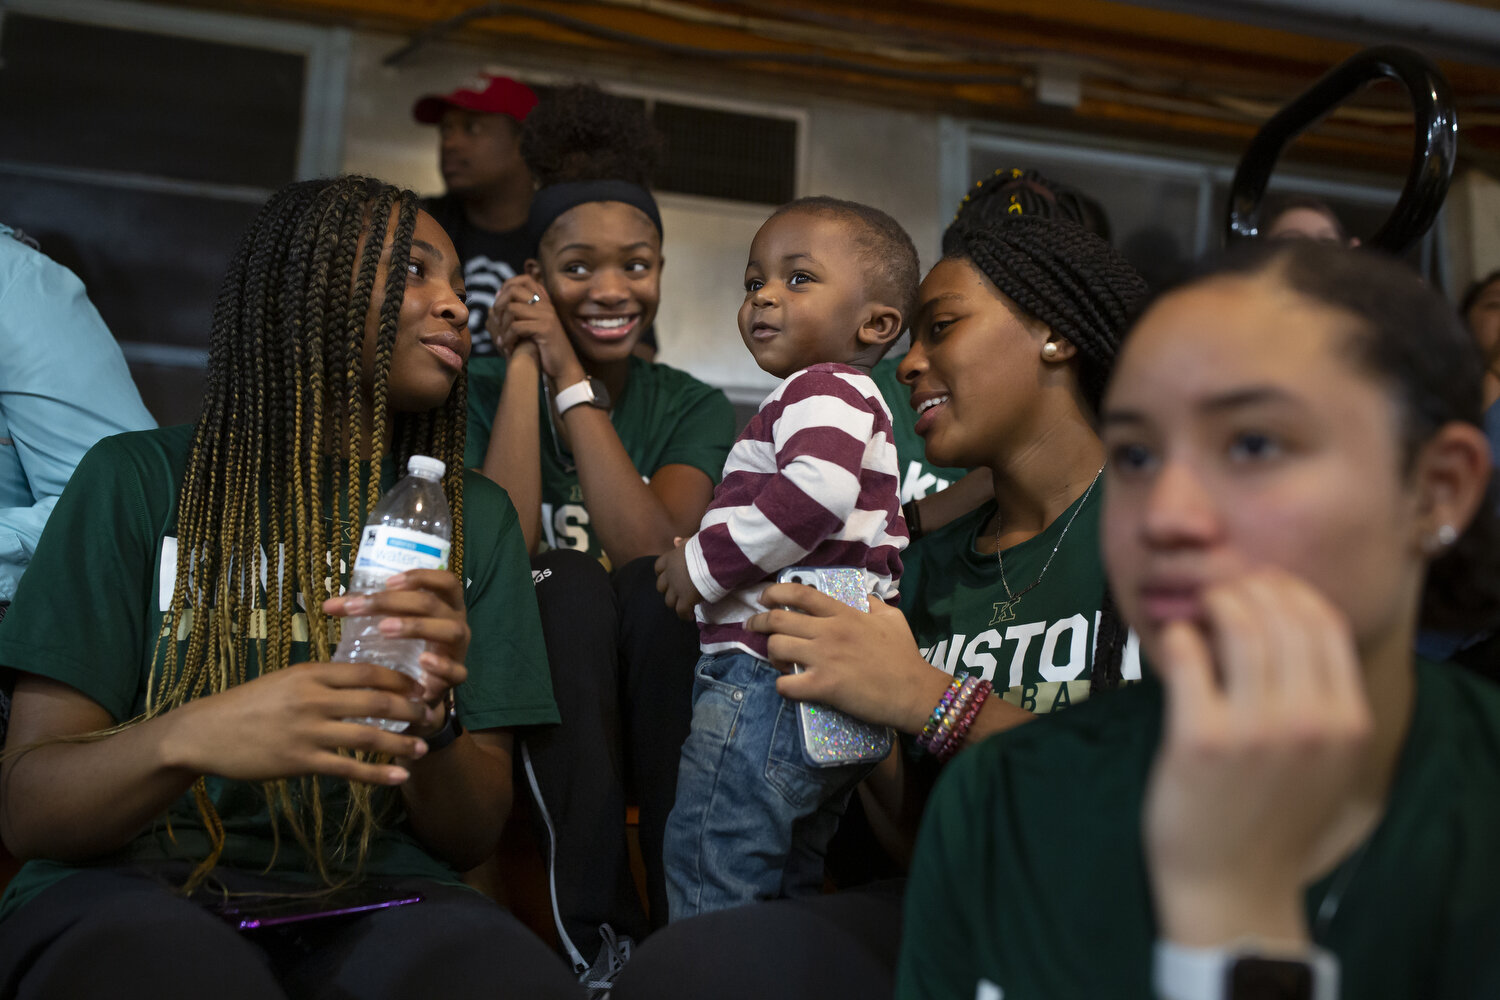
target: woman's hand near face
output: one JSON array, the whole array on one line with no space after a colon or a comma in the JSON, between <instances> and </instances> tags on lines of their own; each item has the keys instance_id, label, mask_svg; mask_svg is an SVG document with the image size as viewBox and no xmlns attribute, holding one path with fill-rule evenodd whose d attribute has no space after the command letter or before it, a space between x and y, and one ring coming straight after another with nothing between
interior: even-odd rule
<instances>
[{"instance_id":1,"label":"woman's hand near face","mask_svg":"<svg viewBox=\"0 0 1500 1000\"><path fill-rule=\"evenodd\" d=\"M501 288L487 316L486 325L499 351L508 359L503 384L492 420L489 439L479 471L506 490L517 512L528 554L536 553L542 536L539 396L542 365L539 342L531 325L557 319L538 282L524 275L510 279ZM540 300L531 304L533 295Z\"/></svg>"},{"instance_id":2,"label":"woman's hand near face","mask_svg":"<svg viewBox=\"0 0 1500 1000\"><path fill-rule=\"evenodd\" d=\"M543 532L541 517L540 425L534 396L537 379L527 366L514 363L517 351L535 350L538 365L556 392L583 381L587 375L540 280L521 274L505 282L487 321L497 342L514 362L509 366L481 472L506 489L519 514L529 553L536 553ZM713 481L694 467L673 464L657 469L645 484L607 412L591 407L573 407L561 422L566 443L575 458L583 500L603 549L616 567L643 556L658 556L669 548L672 536L693 533L712 496Z\"/></svg>"},{"instance_id":3,"label":"woman's hand near face","mask_svg":"<svg viewBox=\"0 0 1500 1000\"><path fill-rule=\"evenodd\" d=\"M517 350L529 345L536 351L542 370L559 389L582 380L586 374L542 284L531 276L523 274L509 279L502 286L485 323L499 349L508 358Z\"/></svg>"},{"instance_id":4,"label":"woman's hand near face","mask_svg":"<svg viewBox=\"0 0 1500 1000\"><path fill-rule=\"evenodd\" d=\"M1181 621L1166 625L1160 637L1156 668L1167 691L1163 736L1148 786L1143 816L1146 852L1163 938L1187 946L1223 945L1244 936L1296 944L1307 940L1303 903L1304 887L1352 850L1378 817L1378 806L1363 813L1355 807L1356 782L1372 741L1373 722L1349 625L1330 603L1307 583L1282 571L1265 569L1211 588L1204 597L1207 626Z\"/></svg>"}]
</instances>

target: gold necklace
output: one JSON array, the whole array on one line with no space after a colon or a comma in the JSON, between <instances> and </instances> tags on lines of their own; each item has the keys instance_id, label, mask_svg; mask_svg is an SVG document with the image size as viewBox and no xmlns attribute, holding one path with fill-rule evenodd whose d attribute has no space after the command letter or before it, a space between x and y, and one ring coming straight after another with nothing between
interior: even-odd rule
<instances>
[{"instance_id":1,"label":"gold necklace","mask_svg":"<svg viewBox=\"0 0 1500 1000\"><path fill-rule=\"evenodd\" d=\"M1013 593L1006 580L1000 543L1002 523L997 509L997 522L995 535L997 548L996 555L1002 582L1007 595L1007 600L996 605L995 622L1014 620L1015 616L1014 606L1031 590L1040 584L1071 526L1083 507L1105 468L1101 466L1075 508L1036 579L1018 593Z\"/></svg>"}]
</instances>

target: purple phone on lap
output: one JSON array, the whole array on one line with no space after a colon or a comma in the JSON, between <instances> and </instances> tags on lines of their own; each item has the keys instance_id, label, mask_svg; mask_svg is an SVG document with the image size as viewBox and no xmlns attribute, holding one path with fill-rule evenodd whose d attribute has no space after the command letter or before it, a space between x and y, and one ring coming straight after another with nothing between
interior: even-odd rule
<instances>
[{"instance_id":1,"label":"purple phone on lap","mask_svg":"<svg viewBox=\"0 0 1500 1000\"><path fill-rule=\"evenodd\" d=\"M257 897L252 899L231 898L211 906L213 911L241 931L248 931L278 927L314 920L344 917L418 903L424 898L418 891L400 891L388 886L375 884L348 887L317 895Z\"/></svg>"}]
</instances>

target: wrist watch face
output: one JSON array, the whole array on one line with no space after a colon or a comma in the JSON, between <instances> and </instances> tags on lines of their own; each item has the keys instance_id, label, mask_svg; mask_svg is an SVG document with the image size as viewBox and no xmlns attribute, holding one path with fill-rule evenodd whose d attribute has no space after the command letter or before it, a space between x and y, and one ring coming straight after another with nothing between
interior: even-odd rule
<instances>
[{"instance_id":1,"label":"wrist watch face","mask_svg":"<svg viewBox=\"0 0 1500 1000\"><path fill-rule=\"evenodd\" d=\"M1228 968L1228 989L1225 995L1231 1000L1313 1000L1313 969L1306 962L1253 957L1241 957Z\"/></svg>"},{"instance_id":2,"label":"wrist watch face","mask_svg":"<svg viewBox=\"0 0 1500 1000\"><path fill-rule=\"evenodd\" d=\"M589 405L606 411L610 409L611 404L608 390L603 382L591 376L586 378L554 393L553 398L560 414L580 405Z\"/></svg>"}]
</instances>

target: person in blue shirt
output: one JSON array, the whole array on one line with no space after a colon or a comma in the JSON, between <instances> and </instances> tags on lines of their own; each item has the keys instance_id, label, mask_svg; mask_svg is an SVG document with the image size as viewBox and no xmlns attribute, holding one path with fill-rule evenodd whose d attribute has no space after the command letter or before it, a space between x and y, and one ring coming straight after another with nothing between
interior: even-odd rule
<instances>
[{"instance_id":1,"label":"person in blue shirt","mask_svg":"<svg viewBox=\"0 0 1500 1000\"><path fill-rule=\"evenodd\" d=\"M76 275L47 257L10 227L0 224L0 616L11 600L50 513L79 460L98 439L111 434L156 427L156 423L143 404L120 349Z\"/></svg>"}]
</instances>

